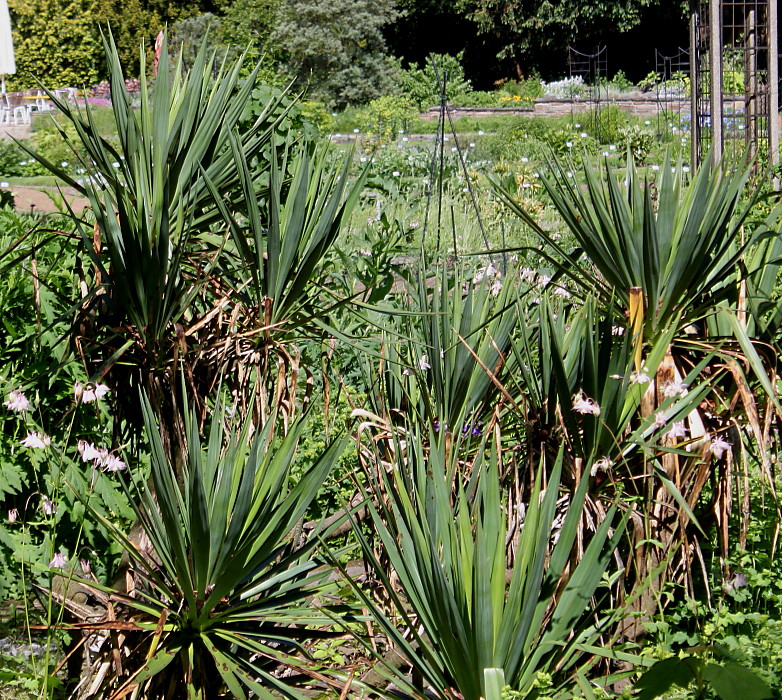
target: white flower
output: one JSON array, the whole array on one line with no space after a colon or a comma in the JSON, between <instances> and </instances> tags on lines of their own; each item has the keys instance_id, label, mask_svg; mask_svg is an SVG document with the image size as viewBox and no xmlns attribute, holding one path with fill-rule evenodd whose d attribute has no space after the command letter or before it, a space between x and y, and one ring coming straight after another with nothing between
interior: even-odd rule
<instances>
[{"instance_id":1,"label":"white flower","mask_svg":"<svg viewBox=\"0 0 782 700\"><path fill-rule=\"evenodd\" d=\"M529 158L527 157L522 157L521 160L521 162L525 163L529 162Z\"/></svg>"},{"instance_id":2,"label":"white flower","mask_svg":"<svg viewBox=\"0 0 782 700\"><path fill-rule=\"evenodd\" d=\"M393 171L392 174L393 177L399 177L401 173L399 172L401 171Z\"/></svg>"},{"instance_id":3,"label":"white flower","mask_svg":"<svg viewBox=\"0 0 782 700\"><path fill-rule=\"evenodd\" d=\"M42 508L45 514L49 516L53 515L56 509L54 504L49 498L44 498L42 502Z\"/></svg>"},{"instance_id":4,"label":"white flower","mask_svg":"<svg viewBox=\"0 0 782 700\"><path fill-rule=\"evenodd\" d=\"M83 575L88 576L91 572L91 566L89 560L82 558L79 563L80 563L80 567Z\"/></svg>"},{"instance_id":5,"label":"white flower","mask_svg":"<svg viewBox=\"0 0 782 700\"><path fill-rule=\"evenodd\" d=\"M556 287L554 290L554 294L555 294L563 298L570 298L571 294L566 288L562 287Z\"/></svg>"},{"instance_id":6,"label":"white flower","mask_svg":"<svg viewBox=\"0 0 782 700\"><path fill-rule=\"evenodd\" d=\"M663 396L666 398L676 397L684 394L686 391L687 384L681 382L677 380L675 381L668 381L663 388Z\"/></svg>"},{"instance_id":7,"label":"white flower","mask_svg":"<svg viewBox=\"0 0 782 700\"><path fill-rule=\"evenodd\" d=\"M49 564L49 568L64 568L66 564L66 560L62 553L59 552L55 553L53 558Z\"/></svg>"},{"instance_id":8,"label":"white flower","mask_svg":"<svg viewBox=\"0 0 782 700\"><path fill-rule=\"evenodd\" d=\"M403 376L410 376L412 375L414 371L412 368L407 367L402 371Z\"/></svg>"},{"instance_id":9,"label":"white flower","mask_svg":"<svg viewBox=\"0 0 782 700\"><path fill-rule=\"evenodd\" d=\"M646 384L650 383L651 379L645 372L641 371L639 372L633 371L630 376L630 385L639 384Z\"/></svg>"},{"instance_id":10,"label":"white flower","mask_svg":"<svg viewBox=\"0 0 782 700\"><path fill-rule=\"evenodd\" d=\"M607 457L603 457L593 463L590 472L590 476L595 477L599 471L605 472L609 470L613 463Z\"/></svg>"},{"instance_id":11,"label":"white flower","mask_svg":"<svg viewBox=\"0 0 782 700\"><path fill-rule=\"evenodd\" d=\"M359 133L361 131L357 128L354 128L353 132L355 133Z\"/></svg>"},{"instance_id":12,"label":"white flower","mask_svg":"<svg viewBox=\"0 0 782 700\"><path fill-rule=\"evenodd\" d=\"M566 143L566 147L571 148L573 147L573 143L569 141L567 142Z\"/></svg>"},{"instance_id":13,"label":"white flower","mask_svg":"<svg viewBox=\"0 0 782 700\"><path fill-rule=\"evenodd\" d=\"M659 170L660 165L654 164L651 166L652 170L656 171Z\"/></svg>"},{"instance_id":14,"label":"white flower","mask_svg":"<svg viewBox=\"0 0 782 700\"><path fill-rule=\"evenodd\" d=\"M551 280L551 277L545 274L541 274L538 278L537 280L537 284L542 287L544 287L548 285Z\"/></svg>"},{"instance_id":15,"label":"white flower","mask_svg":"<svg viewBox=\"0 0 782 700\"><path fill-rule=\"evenodd\" d=\"M579 135L583 138L587 138L588 137L588 133L587 132L583 132Z\"/></svg>"},{"instance_id":16,"label":"white flower","mask_svg":"<svg viewBox=\"0 0 782 700\"><path fill-rule=\"evenodd\" d=\"M27 436L20 444L25 447L33 449L46 449L50 444L51 440L49 436L43 433L36 431L28 431Z\"/></svg>"},{"instance_id":17,"label":"white flower","mask_svg":"<svg viewBox=\"0 0 782 700\"><path fill-rule=\"evenodd\" d=\"M418 369L422 371L430 370L431 366L428 362L428 354L423 354L420 359L418 363Z\"/></svg>"},{"instance_id":18,"label":"white flower","mask_svg":"<svg viewBox=\"0 0 782 700\"><path fill-rule=\"evenodd\" d=\"M107 466L110 456L108 449L104 448L97 448L98 456L95 460L95 465L102 468Z\"/></svg>"},{"instance_id":19,"label":"white flower","mask_svg":"<svg viewBox=\"0 0 782 700\"><path fill-rule=\"evenodd\" d=\"M94 461L100 458L100 454L99 452L93 443L89 443L81 439L78 443L78 451L82 458L83 462L87 462Z\"/></svg>"},{"instance_id":20,"label":"white flower","mask_svg":"<svg viewBox=\"0 0 782 700\"><path fill-rule=\"evenodd\" d=\"M578 413L583 414L587 414L596 416L600 416L600 407L594 400L585 396L582 390L582 392L575 394L573 398L573 410Z\"/></svg>"},{"instance_id":21,"label":"white flower","mask_svg":"<svg viewBox=\"0 0 782 700\"><path fill-rule=\"evenodd\" d=\"M104 471L111 472L115 472L123 470L126 468L126 465L117 455L111 454L108 455L104 469Z\"/></svg>"},{"instance_id":22,"label":"white flower","mask_svg":"<svg viewBox=\"0 0 782 700\"><path fill-rule=\"evenodd\" d=\"M685 438L687 431L682 420L682 422L674 422L671 428L667 433L668 437L673 439L680 438Z\"/></svg>"},{"instance_id":23,"label":"white flower","mask_svg":"<svg viewBox=\"0 0 782 700\"><path fill-rule=\"evenodd\" d=\"M616 151L617 147L616 145L609 145L609 149L612 151Z\"/></svg>"},{"instance_id":24,"label":"white flower","mask_svg":"<svg viewBox=\"0 0 782 700\"><path fill-rule=\"evenodd\" d=\"M659 411L655 413L654 420L654 426L657 428L661 428L666 426L668 420L666 415L664 411Z\"/></svg>"},{"instance_id":25,"label":"white flower","mask_svg":"<svg viewBox=\"0 0 782 700\"><path fill-rule=\"evenodd\" d=\"M525 267L520 270L520 276L523 281L532 282L534 279L536 274L534 269L527 267Z\"/></svg>"},{"instance_id":26,"label":"white flower","mask_svg":"<svg viewBox=\"0 0 782 700\"><path fill-rule=\"evenodd\" d=\"M495 276L499 273L498 272L496 268L493 264L494 263L489 263L485 270L485 274L490 277Z\"/></svg>"},{"instance_id":27,"label":"white flower","mask_svg":"<svg viewBox=\"0 0 782 700\"><path fill-rule=\"evenodd\" d=\"M485 272L483 268L479 268L481 269L477 270L473 278L473 284L475 285L479 284L483 280Z\"/></svg>"},{"instance_id":28,"label":"white flower","mask_svg":"<svg viewBox=\"0 0 782 700\"><path fill-rule=\"evenodd\" d=\"M8 520L9 524L14 524L17 520L19 516L19 511L15 508L8 510Z\"/></svg>"},{"instance_id":29,"label":"white flower","mask_svg":"<svg viewBox=\"0 0 782 700\"><path fill-rule=\"evenodd\" d=\"M495 298L499 294L503 287L502 282L499 278L496 278L493 283L490 292Z\"/></svg>"},{"instance_id":30,"label":"white flower","mask_svg":"<svg viewBox=\"0 0 782 700\"><path fill-rule=\"evenodd\" d=\"M14 390L9 393L9 399L2 404L10 410L16 412L24 412L29 408L30 404L23 392L19 390Z\"/></svg>"},{"instance_id":31,"label":"white flower","mask_svg":"<svg viewBox=\"0 0 782 700\"><path fill-rule=\"evenodd\" d=\"M721 459L726 451L730 450L731 444L719 436L709 442L709 452L718 459Z\"/></svg>"},{"instance_id":32,"label":"white flower","mask_svg":"<svg viewBox=\"0 0 782 700\"><path fill-rule=\"evenodd\" d=\"M111 390L105 384L97 384L90 382L83 384L77 381L74 385L74 395L77 402L88 403L99 400Z\"/></svg>"}]
</instances>

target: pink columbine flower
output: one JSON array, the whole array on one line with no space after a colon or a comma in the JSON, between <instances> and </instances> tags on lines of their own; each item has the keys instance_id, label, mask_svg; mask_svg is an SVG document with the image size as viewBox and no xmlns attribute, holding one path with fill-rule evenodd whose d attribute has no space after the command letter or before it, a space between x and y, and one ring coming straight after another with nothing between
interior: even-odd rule
<instances>
[{"instance_id":1,"label":"pink columbine flower","mask_svg":"<svg viewBox=\"0 0 782 700\"><path fill-rule=\"evenodd\" d=\"M633 371L630 376L630 385L641 384L646 384L650 383L651 379L645 372L641 371L639 372Z\"/></svg>"},{"instance_id":2,"label":"pink columbine flower","mask_svg":"<svg viewBox=\"0 0 782 700\"><path fill-rule=\"evenodd\" d=\"M99 400L109 392L108 386L101 384L97 384L90 382L83 384L77 381L74 385L74 395L77 402L90 403Z\"/></svg>"},{"instance_id":3,"label":"pink columbine flower","mask_svg":"<svg viewBox=\"0 0 782 700\"><path fill-rule=\"evenodd\" d=\"M115 472L123 470L126 468L126 465L117 455L111 454L107 458L105 464L104 471L109 472Z\"/></svg>"},{"instance_id":4,"label":"pink columbine flower","mask_svg":"<svg viewBox=\"0 0 782 700\"><path fill-rule=\"evenodd\" d=\"M573 400L573 410L578 413L583 414L588 414L596 416L600 416L600 406L592 399L585 396L583 392L581 392L574 395Z\"/></svg>"},{"instance_id":5,"label":"pink columbine flower","mask_svg":"<svg viewBox=\"0 0 782 700\"><path fill-rule=\"evenodd\" d=\"M590 476L595 477L600 471L605 472L609 470L612 465L611 460L606 457L604 457L593 462L590 472Z\"/></svg>"},{"instance_id":6,"label":"pink columbine flower","mask_svg":"<svg viewBox=\"0 0 782 700\"><path fill-rule=\"evenodd\" d=\"M91 566L89 560L81 558L79 564L80 562L80 567L83 574L87 577L91 572Z\"/></svg>"},{"instance_id":7,"label":"pink columbine flower","mask_svg":"<svg viewBox=\"0 0 782 700\"><path fill-rule=\"evenodd\" d=\"M718 435L716 438L710 441L709 450L712 455L718 459L721 459L726 451L730 450L731 444Z\"/></svg>"},{"instance_id":8,"label":"pink columbine flower","mask_svg":"<svg viewBox=\"0 0 782 700\"><path fill-rule=\"evenodd\" d=\"M682 438L682 439L686 437L687 431L682 420L682 422L674 422L671 428L667 433L668 437L673 439Z\"/></svg>"},{"instance_id":9,"label":"pink columbine flower","mask_svg":"<svg viewBox=\"0 0 782 700\"><path fill-rule=\"evenodd\" d=\"M34 449L46 449L50 444L51 440L49 436L41 432L35 431L28 431L27 437L19 443L23 446Z\"/></svg>"},{"instance_id":10,"label":"pink columbine flower","mask_svg":"<svg viewBox=\"0 0 782 700\"><path fill-rule=\"evenodd\" d=\"M654 426L657 428L661 428L666 426L668 420L666 415L664 411L659 411L655 413L654 420Z\"/></svg>"},{"instance_id":11,"label":"pink columbine flower","mask_svg":"<svg viewBox=\"0 0 782 700\"><path fill-rule=\"evenodd\" d=\"M9 524L14 524L17 520L19 516L19 514L18 509L14 508L13 509L9 509L8 514L8 520Z\"/></svg>"},{"instance_id":12,"label":"pink columbine flower","mask_svg":"<svg viewBox=\"0 0 782 700\"><path fill-rule=\"evenodd\" d=\"M100 458L100 453L93 443L89 443L81 439L78 443L78 450L84 462L94 461Z\"/></svg>"},{"instance_id":13,"label":"pink columbine flower","mask_svg":"<svg viewBox=\"0 0 782 700\"><path fill-rule=\"evenodd\" d=\"M44 512L48 517L54 514L56 510L55 504L49 499L45 497L42 502L42 508Z\"/></svg>"},{"instance_id":14,"label":"pink columbine flower","mask_svg":"<svg viewBox=\"0 0 782 700\"><path fill-rule=\"evenodd\" d=\"M671 398L683 395L688 385L680 381L676 380L677 381L670 381L665 384L663 388L663 396L666 398Z\"/></svg>"},{"instance_id":15,"label":"pink columbine flower","mask_svg":"<svg viewBox=\"0 0 782 700\"><path fill-rule=\"evenodd\" d=\"M53 558L49 564L49 568L64 568L66 565L66 560L62 553L56 552Z\"/></svg>"},{"instance_id":16,"label":"pink columbine flower","mask_svg":"<svg viewBox=\"0 0 782 700\"><path fill-rule=\"evenodd\" d=\"M29 401L21 390L14 390L9 393L9 397L7 401L5 401L3 405L13 412L23 412L27 410L30 405Z\"/></svg>"}]
</instances>

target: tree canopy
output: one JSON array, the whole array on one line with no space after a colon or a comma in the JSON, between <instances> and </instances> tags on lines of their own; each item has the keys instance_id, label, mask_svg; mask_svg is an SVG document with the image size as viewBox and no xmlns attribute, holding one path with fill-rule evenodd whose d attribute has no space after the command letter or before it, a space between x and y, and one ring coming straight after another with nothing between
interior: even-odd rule
<instances>
[{"instance_id":1,"label":"tree canopy","mask_svg":"<svg viewBox=\"0 0 782 700\"><path fill-rule=\"evenodd\" d=\"M621 64L612 59L612 65L643 77L650 69L641 54L653 55L653 49L686 43L686 0L663 4L662 0L597 0L588 4L578 0L357 0L9 0L19 72L9 87L34 86L33 74L49 86L89 86L105 78L99 31L110 26L127 74L138 75L138 46L143 41L151 57L156 34L166 26L178 45L200 43L208 27L211 44L246 52L248 63L264 56L269 82L283 83L295 77L314 97L334 106L366 102L396 86L399 66L420 65L430 53L461 55L467 77L476 88L486 88L500 79L517 79L534 74L553 79L565 73L568 44L589 52L599 44L615 42L621 53Z\"/></svg>"}]
</instances>

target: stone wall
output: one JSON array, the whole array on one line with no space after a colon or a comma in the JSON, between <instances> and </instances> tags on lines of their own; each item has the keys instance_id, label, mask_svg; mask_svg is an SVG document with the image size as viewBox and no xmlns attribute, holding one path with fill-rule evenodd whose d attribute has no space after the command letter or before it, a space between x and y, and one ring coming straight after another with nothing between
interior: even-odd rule
<instances>
[{"instance_id":1,"label":"stone wall","mask_svg":"<svg viewBox=\"0 0 782 700\"><path fill-rule=\"evenodd\" d=\"M575 113L587 112L595 107L595 103L588 100L576 99L544 98L535 99L534 106L489 108L483 107L450 107L450 113L453 119L468 116L479 118L483 117L502 115L531 116L565 116ZM656 117L660 108L668 109L678 113L690 113L690 99L673 100L658 102L655 95L649 97L615 98L601 101L601 106L614 105L635 116L644 117ZM436 119L439 114L439 107L431 107L422 117L428 119Z\"/></svg>"}]
</instances>

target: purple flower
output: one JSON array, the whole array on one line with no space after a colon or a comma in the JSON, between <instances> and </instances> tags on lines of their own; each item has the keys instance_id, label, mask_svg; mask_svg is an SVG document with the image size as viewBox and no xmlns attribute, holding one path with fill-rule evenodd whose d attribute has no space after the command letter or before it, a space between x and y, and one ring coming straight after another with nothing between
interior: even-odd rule
<instances>
[{"instance_id":1,"label":"purple flower","mask_svg":"<svg viewBox=\"0 0 782 700\"><path fill-rule=\"evenodd\" d=\"M64 568L66 564L66 560L63 554L59 552L56 552L53 557L53 558L49 564L49 568Z\"/></svg>"},{"instance_id":2,"label":"purple flower","mask_svg":"<svg viewBox=\"0 0 782 700\"><path fill-rule=\"evenodd\" d=\"M714 457L721 459L726 451L730 450L731 444L719 436L709 442L709 450Z\"/></svg>"}]
</instances>

